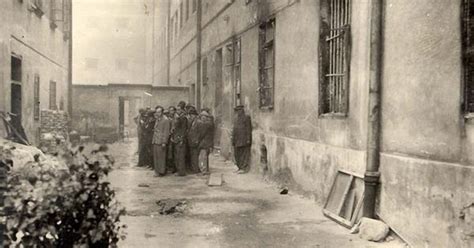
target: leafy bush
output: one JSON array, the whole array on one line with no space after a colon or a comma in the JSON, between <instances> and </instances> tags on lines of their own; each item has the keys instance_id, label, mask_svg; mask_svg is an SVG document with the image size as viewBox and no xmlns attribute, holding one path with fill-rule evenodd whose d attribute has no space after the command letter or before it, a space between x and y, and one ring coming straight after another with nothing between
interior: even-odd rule
<instances>
[{"instance_id":1,"label":"leafy bush","mask_svg":"<svg viewBox=\"0 0 474 248\"><path fill-rule=\"evenodd\" d=\"M59 163L48 161L33 162L18 170L11 170L8 176L8 189L5 200L5 208L7 215L5 246L10 247L115 247L120 238L125 238L124 231L125 226L119 224L120 216L124 214L125 210L121 208L115 199L115 193L105 178L111 169L114 161L102 151L102 150L92 152L87 158L80 152L68 151L62 155ZM0 160L8 160L5 156L0 156Z\"/></svg>"}]
</instances>

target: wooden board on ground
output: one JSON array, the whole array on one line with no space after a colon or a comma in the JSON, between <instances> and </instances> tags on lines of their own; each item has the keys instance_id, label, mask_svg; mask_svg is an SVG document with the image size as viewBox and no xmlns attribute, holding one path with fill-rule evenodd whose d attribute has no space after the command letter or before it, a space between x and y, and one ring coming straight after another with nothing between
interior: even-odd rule
<instances>
[{"instance_id":1,"label":"wooden board on ground","mask_svg":"<svg viewBox=\"0 0 474 248\"><path fill-rule=\"evenodd\" d=\"M222 186L222 185L223 179L222 181L223 174L221 173L211 173L209 177L208 184L208 186Z\"/></svg>"}]
</instances>

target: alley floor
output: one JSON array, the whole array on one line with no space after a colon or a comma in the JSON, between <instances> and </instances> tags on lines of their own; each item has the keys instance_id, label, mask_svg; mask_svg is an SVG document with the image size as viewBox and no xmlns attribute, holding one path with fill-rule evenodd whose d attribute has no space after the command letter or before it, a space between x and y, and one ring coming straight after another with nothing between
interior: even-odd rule
<instances>
[{"instance_id":1,"label":"alley floor","mask_svg":"<svg viewBox=\"0 0 474 248\"><path fill-rule=\"evenodd\" d=\"M210 156L211 161L210 165L212 173L222 173L225 182L222 186L212 187L207 186L207 177L192 175L181 177L170 175L160 178L154 177L151 170L136 167L136 142L112 144L109 150L116 160L115 169L110 175L110 180L116 191L118 199L127 210L126 216L122 217L122 222L127 225L127 238L119 243L119 247L319 247L406 247L398 240L382 243L375 243L362 240L355 234L350 234L348 229L342 227L322 215L321 208L311 200L295 194L280 195L277 186L262 180L261 176L254 174L233 174L235 168L232 163L214 155ZM160 215L157 201L166 198L185 199L188 207L183 214L173 215Z\"/></svg>"}]
</instances>

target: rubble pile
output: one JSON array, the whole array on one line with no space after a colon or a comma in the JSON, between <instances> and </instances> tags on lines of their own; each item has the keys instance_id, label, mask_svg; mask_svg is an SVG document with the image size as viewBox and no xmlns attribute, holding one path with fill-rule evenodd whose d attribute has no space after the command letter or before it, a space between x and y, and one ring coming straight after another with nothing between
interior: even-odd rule
<instances>
[{"instance_id":1,"label":"rubble pile","mask_svg":"<svg viewBox=\"0 0 474 248\"><path fill-rule=\"evenodd\" d=\"M49 110L42 110L41 113L40 141L40 148L45 152L49 153L53 153L58 150L59 146L65 146L68 139L68 117L67 113L63 111Z\"/></svg>"}]
</instances>

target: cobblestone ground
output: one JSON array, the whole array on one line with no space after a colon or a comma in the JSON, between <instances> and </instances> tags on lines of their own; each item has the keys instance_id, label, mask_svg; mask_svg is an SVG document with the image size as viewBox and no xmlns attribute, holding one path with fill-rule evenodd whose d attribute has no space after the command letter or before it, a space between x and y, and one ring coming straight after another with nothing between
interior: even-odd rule
<instances>
[{"instance_id":1,"label":"cobblestone ground","mask_svg":"<svg viewBox=\"0 0 474 248\"><path fill-rule=\"evenodd\" d=\"M222 173L225 183L219 187L207 187L207 177L193 175L184 177L168 176L157 179L150 170L136 167L136 142L118 143L110 146L110 150L116 159L116 168L110 176L110 180L117 192L118 199L127 209L128 214L121 219L127 226L127 239L118 243L120 247L314 247L405 247L399 240L382 243L377 243L361 240L357 235L349 234L349 230L340 226L322 215L321 208L312 201L297 195L280 195L276 187L263 181L259 175L251 174L239 175L232 173L235 169L233 165L219 157L211 155L211 173ZM188 206L184 214L178 215L160 215L157 201L165 198L186 199Z\"/></svg>"}]
</instances>

